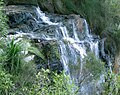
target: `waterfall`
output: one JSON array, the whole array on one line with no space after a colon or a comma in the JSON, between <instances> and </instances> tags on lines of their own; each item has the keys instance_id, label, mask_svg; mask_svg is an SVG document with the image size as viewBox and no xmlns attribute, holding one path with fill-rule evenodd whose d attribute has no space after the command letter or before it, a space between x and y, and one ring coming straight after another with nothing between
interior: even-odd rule
<instances>
[{"instance_id":1,"label":"waterfall","mask_svg":"<svg viewBox=\"0 0 120 95\"><path fill-rule=\"evenodd\" d=\"M29 15L24 16L24 18L21 17L20 20L23 19L23 21L26 21L27 25L23 26L21 25L19 26L23 28L17 29L23 32L22 34L26 36L30 36L33 39L37 39L39 43L41 40L41 39L49 42L50 41L56 41L56 43L57 43L60 55L60 62L64 68L65 74L69 75L71 80L73 80L77 86L78 85L80 87L79 91L82 93L79 95L93 95L94 92L95 85L93 88L94 81L93 80L88 82L85 81L85 77L92 76L92 73L86 74L85 69L85 64L88 64L84 62L84 59L87 55L88 57L88 52L92 52L98 59L99 57L99 42L100 42L98 37L94 38L95 37L91 34L90 33L88 25L85 19L81 18L80 17L80 21L81 25L79 26L77 23L76 18L70 18L68 22L67 17L61 16L60 20L59 17L53 18L52 19L50 15L45 16L47 15L41 11L39 7L34 7L33 9L35 13L31 14L32 13L28 13L31 15L30 17L26 17ZM34 27L31 28L31 24L33 26L34 24ZM30 30L28 31L26 33L26 30ZM24 15L27 14L27 13L24 13ZM103 54L104 56L104 52L103 50ZM19 23L15 24L18 25L18 24ZM82 31L79 30L82 29ZM25 32L23 31L24 29L25 31ZM92 91L94 91L93 94ZM32 19L30 18L33 17ZM14 25L13 27L15 27ZM78 29L79 28L81 29ZM103 49L104 51L104 48Z\"/></svg>"},{"instance_id":2,"label":"waterfall","mask_svg":"<svg viewBox=\"0 0 120 95\"><path fill-rule=\"evenodd\" d=\"M62 34L62 38L58 40L57 40L59 44L61 55L61 62L63 63L65 72L66 72L66 74L70 75L71 79L72 79L76 82L74 83L79 83L78 79L82 78L83 74L82 75L83 71L83 64L84 64L83 60L86 55L87 57L87 51L88 53L87 49L88 47L84 44L87 43L89 45L90 51L94 53L96 56L97 57L99 58L99 41L94 39L92 35L89 33L89 29L87 23L85 19L83 19L84 30L86 37L84 40L80 40L78 36L76 27L74 21L73 22L72 26L73 30L73 34L72 38L69 34L69 31L68 31L66 26L61 22L55 23L56 22L52 22L51 23L50 18L46 17L44 13L40 10L40 8L35 9L37 10L38 16L40 20L41 18L43 22L49 25L54 25L58 27L60 31L56 30L56 35L60 35ZM76 67L80 68L76 70ZM44 38L47 39L47 36ZM80 89L83 90L83 87ZM59 36L55 36L57 37ZM50 38L49 36L48 38ZM59 38L55 38L57 39Z\"/></svg>"},{"instance_id":3,"label":"waterfall","mask_svg":"<svg viewBox=\"0 0 120 95\"><path fill-rule=\"evenodd\" d=\"M55 23L51 22L49 18L44 15L46 14L42 12L38 6L36 9L38 15L38 19L42 19L43 22L48 24L51 25L57 25L57 23Z\"/></svg>"}]
</instances>

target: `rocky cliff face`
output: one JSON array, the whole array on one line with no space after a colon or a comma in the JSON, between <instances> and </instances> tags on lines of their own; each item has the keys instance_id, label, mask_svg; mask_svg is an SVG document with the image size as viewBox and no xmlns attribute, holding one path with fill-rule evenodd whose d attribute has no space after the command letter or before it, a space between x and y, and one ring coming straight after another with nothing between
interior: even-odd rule
<instances>
[{"instance_id":1,"label":"rocky cliff face","mask_svg":"<svg viewBox=\"0 0 120 95\"><path fill-rule=\"evenodd\" d=\"M6 7L6 13L9 19L9 27L10 25L9 33L7 34L11 35L19 33L23 34L23 35L31 40L35 45L36 46L42 51L47 61L48 59L49 61L49 64L46 64L47 62L43 60L36 56L35 59L38 66L38 68L46 68L50 67L53 71L57 71L59 72L63 70L63 66L60 61L60 51L56 40L53 39L56 37L56 30L58 30L58 32L62 32L61 31L57 25L49 25L44 22L41 18L44 13L43 13L40 18L39 15L40 15L37 11L37 7L30 5L10 5ZM81 31L77 33L79 33L79 37L80 39L84 39L85 37L83 22L83 19L78 16L80 15L73 15L75 14L69 15L60 15L48 13L46 13L46 16L49 17L52 22L60 22L64 24L67 28L69 30L69 34L72 38L73 34L73 21L74 21L77 31ZM59 34L58 37L58 39L62 39L62 34ZM54 38L51 40L47 40L46 37ZM25 32L25 36L24 34Z\"/></svg>"}]
</instances>

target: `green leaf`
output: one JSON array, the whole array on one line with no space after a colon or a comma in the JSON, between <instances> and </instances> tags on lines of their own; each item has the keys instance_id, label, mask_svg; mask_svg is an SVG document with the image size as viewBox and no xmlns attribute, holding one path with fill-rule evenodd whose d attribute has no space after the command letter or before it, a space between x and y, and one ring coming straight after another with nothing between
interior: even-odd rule
<instances>
[{"instance_id":1,"label":"green leaf","mask_svg":"<svg viewBox=\"0 0 120 95\"><path fill-rule=\"evenodd\" d=\"M44 60L45 60L45 59L44 55L40 52L41 51L34 47L30 47L29 46L28 51L35 54L40 57Z\"/></svg>"}]
</instances>

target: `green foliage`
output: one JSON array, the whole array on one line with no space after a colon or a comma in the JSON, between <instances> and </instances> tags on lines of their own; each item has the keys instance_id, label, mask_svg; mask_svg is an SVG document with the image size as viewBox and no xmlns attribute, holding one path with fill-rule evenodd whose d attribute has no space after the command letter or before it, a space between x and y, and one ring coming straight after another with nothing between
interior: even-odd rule
<instances>
[{"instance_id":1,"label":"green foliage","mask_svg":"<svg viewBox=\"0 0 120 95\"><path fill-rule=\"evenodd\" d=\"M3 39L1 40L0 51L1 54L0 57L1 60L0 61L3 69L4 67L5 69L8 73L12 74L12 78L9 80L7 80L11 83L12 82L15 84L10 86L9 85L10 90L8 90L6 95L10 95L10 93L12 93L11 95L21 95L19 94L28 95L64 95L62 94L71 95L76 95L77 91L73 89L76 89L76 87L70 80L68 76L64 75L64 73L58 75L57 73L51 72L48 70L41 70L36 76L36 71L35 65L32 61L30 62L26 62L24 59L32 53L32 54L36 54L38 57L38 55L43 58L44 56L38 53L40 53L37 49L33 47L31 47L30 43L22 39L23 40L15 40L13 39L11 40L7 38L8 39L3 40ZM3 89L1 92L2 93L4 93ZM26 52L26 51L28 51L27 55ZM5 72L4 75L7 75ZM30 54L28 53L31 52Z\"/></svg>"},{"instance_id":2,"label":"green foliage","mask_svg":"<svg viewBox=\"0 0 120 95\"><path fill-rule=\"evenodd\" d=\"M3 51L7 51L5 53L6 59L4 63L3 64L3 65L7 71L9 71L11 73L18 73L21 69L22 65L21 58L22 60L21 56L22 58L20 51L21 53L21 48L19 43L14 43L14 40L11 41L7 43L6 41L7 44L5 49L4 47L5 50Z\"/></svg>"},{"instance_id":3,"label":"green foliage","mask_svg":"<svg viewBox=\"0 0 120 95\"><path fill-rule=\"evenodd\" d=\"M64 5L66 9L66 15L67 13L71 13L75 12L76 7L75 6L73 2L73 0L62 0L62 2Z\"/></svg>"},{"instance_id":4,"label":"green foliage","mask_svg":"<svg viewBox=\"0 0 120 95\"><path fill-rule=\"evenodd\" d=\"M116 78L117 91L118 95L120 92L120 74L118 74Z\"/></svg>"},{"instance_id":5,"label":"green foliage","mask_svg":"<svg viewBox=\"0 0 120 95\"><path fill-rule=\"evenodd\" d=\"M42 69L36 76L36 81L35 83L29 92L29 95L77 95L77 92L76 91L78 90L76 86L70 81L70 78L63 73L62 73L58 75L57 73L51 72L48 70L46 70Z\"/></svg>"},{"instance_id":6,"label":"green foliage","mask_svg":"<svg viewBox=\"0 0 120 95\"><path fill-rule=\"evenodd\" d=\"M13 77L13 81L15 85L15 89L13 89L13 91L14 95L22 95L20 94L26 95L30 95L28 94L29 90L29 88L30 90L33 85L36 79L35 74L36 76L36 69L35 64L34 64L30 62L28 63L22 64L24 65L20 73L18 74L20 75L14 75Z\"/></svg>"},{"instance_id":7,"label":"green foliage","mask_svg":"<svg viewBox=\"0 0 120 95\"><path fill-rule=\"evenodd\" d=\"M119 37L120 39L120 27L119 29L120 23L120 5L119 7L120 3L119 0L105 0L105 4L104 2L103 5L104 11L103 11L105 15L104 20L105 22L104 23L106 24L104 30L102 32L102 36L103 34L106 38L107 36L106 44L105 48L109 50L109 53L110 51L112 55L113 54L112 50L108 48L113 47L115 52L113 53L116 54L117 54L120 49L120 45L118 44L120 40Z\"/></svg>"},{"instance_id":8,"label":"green foliage","mask_svg":"<svg viewBox=\"0 0 120 95\"><path fill-rule=\"evenodd\" d=\"M95 80L100 77L101 74L104 73L104 64L100 59L96 58L94 54L93 53L89 53L88 56L83 60L87 63L85 65L87 72L89 72Z\"/></svg>"},{"instance_id":9,"label":"green foliage","mask_svg":"<svg viewBox=\"0 0 120 95\"><path fill-rule=\"evenodd\" d=\"M97 59L92 53L91 53L89 53L87 57L85 59L86 63L85 68L86 66L87 72L90 72L88 73L92 74L92 78L96 80L100 77L101 74L104 74L105 83L104 81L101 85L101 87L103 87L103 90L101 95L119 95L120 93L120 75L118 74L119 75L112 73L114 72L107 71L109 72L105 72L104 63L100 61L102 60Z\"/></svg>"},{"instance_id":10,"label":"green foliage","mask_svg":"<svg viewBox=\"0 0 120 95\"><path fill-rule=\"evenodd\" d=\"M12 78L12 75L8 74L3 70L2 71L1 65L0 63L0 94L3 95L12 95L11 90L12 92L12 87L14 86L13 82L11 78Z\"/></svg>"},{"instance_id":11,"label":"green foliage","mask_svg":"<svg viewBox=\"0 0 120 95\"><path fill-rule=\"evenodd\" d=\"M101 1L99 0L85 0L81 2L80 5L77 5L78 10L79 14L80 14L85 18L86 18L92 30L93 29L102 29L104 27L104 23L102 23L104 20L102 15L100 14L102 14L101 9L102 11L102 7L101 4L103 3L102 0ZM97 30L97 33L101 31L102 30Z\"/></svg>"},{"instance_id":12,"label":"green foliage","mask_svg":"<svg viewBox=\"0 0 120 95\"><path fill-rule=\"evenodd\" d=\"M7 30L8 26L6 22L7 22L7 18L3 11L3 7L4 5L3 0L0 0L0 37L6 34L7 32Z\"/></svg>"},{"instance_id":13,"label":"green foliage","mask_svg":"<svg viewBox=\"0 0 120 95\"><path fill-rule=\"evenodd\" d=\"M26 62L25 62L25 58L31 55L28 54L28 52L35 54L44 59L44 57L41 53L37 48L31 46L29 42L26 40L18 40L18 41L13 39L11 40L7 38L8 39L3 40L2 38L1 42L1 46L0 44L1 50L0 61L5 69L10 73L13 74L19 74L21 71L25 63L28 63Z\"/></svg>"},{"instance_id":14,"label":"green foliage","mask_svg":"<svg viewBox=\"0 0 120 95\"><path fill-rule=\"evenodd\" d=\"M42 58L44 61L45 59L44 55L40 52L41 51L34 47L29 47L28 50L29 52L33 53L38 56Z\"/></svg>"},{"instance_id":15,"label":"green foliage","mask_svg":"<svg viewBox=\"0 0 120 95\"><path fill-rule=\"evenodd\" d=\"M7 93L9 93L6 95L10 95L10 93L12 93L11 95L13 95L14 92L14 95L19 95L19 94L24 92L23 88L30 87L32 86L34 79L35 81L36 68L34 62L30 61L26 61L25 59L28 55L29 56L31 55L25 52L28 52L28 48L32 48L27 41L23 40L13 40L13 39L11 40L7 38L4 41L2 38L1 42L1 46L0 48L1 52L0 57L0 61L2 68L3 68L7 71L5 72L11 73L9 74L13 76L12 77L11 80L7 80L10 82L12 81L15 84L14 87L11 87L12 91L8 91ZM4 91L1 91L1 93L4 93ZM8 75L6 74L5 74L6 76ZM26 44L26 48L25 46ZM35 53L34 51L33 53Z\"/></svg>"},{"instance_id":16,"label":"green foliage","mask_svg":"<svg viewBox=\"0 0 120 95\"><path fill-rule=\"evenodd\" d=\"M22 65L21 58L22 60L21 56L22 58L20 51L21 53L21 48L19 43L15 43L14 40L14 39L10 41L6 40L3 41L6 42L2 44L5 44L3 46L5 47L0 48L3 50L1 58L2 57L5 59L0 58L3 60L0 60L1 61L4 68L9 72L13 74L18 73L21 69Z\"/></svg>"},{"instance_id":17,"label":"green foliage","mask_svg":"<svg viewBox=\"0 0 120 95\"><path fill-rule=\"evenodd\" d=\"M115 45L114 47L116 48L114 48L116 52L115 51L116 54L119 53L120 49L120 44L118 44L120 41L120 27L119 29L120 24L119 26L117 25L113 31L115 32L110 32L111 34L111 36L110 36L113 41L114 41Z\"/></svg>"},{"instance_id":18,"label":"green foliage","mask_svg":"<svg viewBox=\"0 0 120 95\"><path fill-rule=\"evenodd\" d=\"M106 72L105 81L106 79L105 83L103 83L104 90L103 93L105 95L119 95L120 93L120 84L119 86L120 80L120 76L115 74L112 72L108 72L107 74Z\"/></svg>"},{"instance_id":19,"label":"green foliage","mask_svg":"<svg viewBox=\"0 0 120 95\"><path fill-rule=\"evenodd\" d=\"M0 48L0 94L3 95L12 95L12 93L11 93L13 85L14 85L12 79L11 80L12 77L13 76L8 73L5 73L7 72L3 69L5 68L2 68L2 63L5 58L5 57L2 56L4 51L2 50L4 49ZM3 4L4 6L3 0L0 0L0 47L4 44L3 39L1 37L6 34L7 28L6 20L7 22L6 17L6 16L3 12Z\"/></svg>"}]
</instances>

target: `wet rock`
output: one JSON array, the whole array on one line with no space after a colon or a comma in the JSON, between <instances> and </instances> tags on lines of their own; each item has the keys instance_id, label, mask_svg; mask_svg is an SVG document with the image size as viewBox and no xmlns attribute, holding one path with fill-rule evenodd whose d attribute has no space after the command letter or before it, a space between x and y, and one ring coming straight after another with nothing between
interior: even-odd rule
<instances>
[{"instance_id":1,"label":"wet rock","mask_svg":"<svg viewBox=\"0 0 120 95\"><path fill-rule=\"evenodd\" d=\"M40 39L39 38L38 43L36 38L36 42L34 38L34 42L33 42L35 46L39 48L39 49L45 57L45 60L44 60L37 56L35 58L35 62L37 65L38 69L44 68L45 69L49 69L56 72L61 73L59 72L63 71L63 66L60 60L60 54L59 47L57 41L53 40L49 40L48 42L48 40Z\"/></svg>"},{"instance_id":2,"label":"wet rock","mask_svg":"<svg viewBox=\"0 0 120 95\"><path fill-rule=\"evenodd\" d=\"M55 37L56 33L55 33L57 28L58 29L59 35L60 38L62 36L61 31L62 30L59 30L57 25L55 26L56 25L51 26L53 25L48 25L41 20L43 19L40 19L39 15L36 11L36 9L37 7L25 5L26 6L17 5L19 6L11 5L11 6L7 6L6 9L6 13L9 18L9 24L10 28L15 29L13 28L18 28L18 30L20 30L25 33L32 33L38 37L39 35L39 37L43 36L43 33L45 33L51 37ZM73 32L74 27L76 27L75 30L75 32L76 30L80 39L84 39L85 38L85 34L83 30L84 30L84 25L83 21L85 21L78 15L73 14L71 15L60 15L48 13L45 15L48 17L50 17L50 21L51 21L55 23L62 22L60 23L64 25L62 26L66 26L68 31L69 31L70 38L71 37L73 37ZM73 24L74 21L74 25Z\"/></svg>"},{"instance_id":3,"label":"wet rock","mask_svg":"<svg viewBox=\"0 0 120 95\"><path fill-rule=\"evenodd\" d=\"M70 37L73 37L73 31L77 31L78 35L81 40L85 39L86 33L85 35L84 26L85 28L84 24L84 20L82 17L81 19L79 15L72 14L70 15L63 15L53 14L49 13L49 15L47 12L46 17L47 15L50 19L52 21L58 23L56 22L60 22L64 25L62 26L66 26L69 33ZM75 29L75 30L72 29L76 28Z\"/></svg>"}]
</instances>

